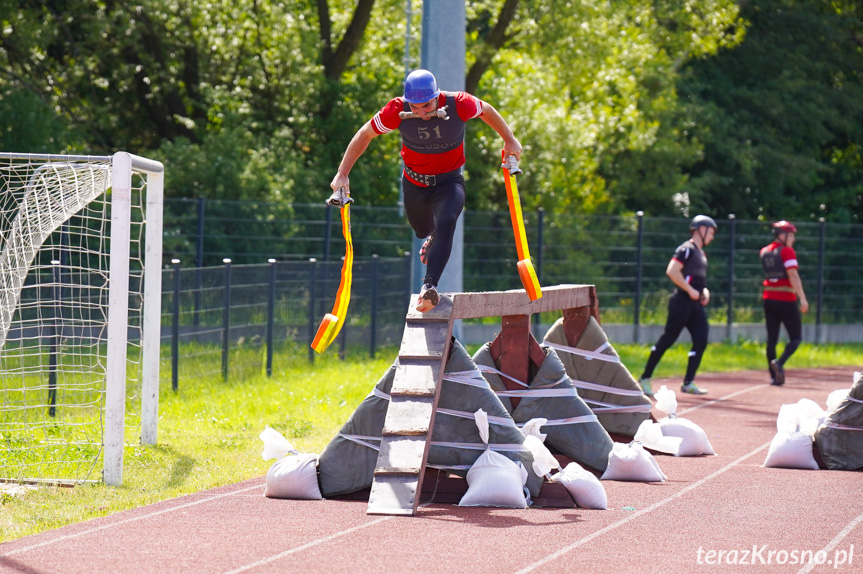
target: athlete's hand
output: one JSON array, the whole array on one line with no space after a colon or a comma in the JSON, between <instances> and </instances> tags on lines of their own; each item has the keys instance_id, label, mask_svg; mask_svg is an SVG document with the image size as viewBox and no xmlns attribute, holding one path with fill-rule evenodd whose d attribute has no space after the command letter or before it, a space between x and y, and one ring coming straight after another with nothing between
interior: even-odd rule
<instances>
[{"instance_id":1,"label":"athlete's hand","mask_svg":"<svg viewBox=\"0 0 863 574\"><path fill-rule=\"evenodd\" d=\"M800 301L800 309L802 313L807 313L809 308L809 306L808 301L804 298L803 297Z\"/></svg>"},{"instance_id":2,"label":"athlete's hand","mask_svg":"<svg viewBox=\"0 0 863 574\"><path fill-rule=\"evenodd\" d=\"M709 288L705 287L702 292L700 296L700 301L703 306L705 306L709 304L710 296Z\"/></svg>"},{"instance_id":3,"label":"athlete's hand","mask_svg":"<svg viewBox=\"0 0 863 574\"><path fill-rule=\"evenodd\" d=\"M330 185L330 186L334 192L341 188L345 189L346 193L350 194L350 189L349 178L348 176L339 172L334 177Z\"/></svg>"}]
</instances>

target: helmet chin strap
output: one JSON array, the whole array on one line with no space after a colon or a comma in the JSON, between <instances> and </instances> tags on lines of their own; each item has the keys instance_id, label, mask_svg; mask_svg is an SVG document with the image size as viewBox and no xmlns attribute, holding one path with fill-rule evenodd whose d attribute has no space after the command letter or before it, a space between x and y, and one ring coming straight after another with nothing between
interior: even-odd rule
<instances>
[{"instance_id":1,"label":"helmet chin strap","mask_svg":"<svg viewBox=\"0 0 863 574\"><path fill-rule=\"evenodd\" d=\"M776 240L784 246L787 246L787 237L788 233L783 231L776 235Z\"/></svg>"}]
</instances>

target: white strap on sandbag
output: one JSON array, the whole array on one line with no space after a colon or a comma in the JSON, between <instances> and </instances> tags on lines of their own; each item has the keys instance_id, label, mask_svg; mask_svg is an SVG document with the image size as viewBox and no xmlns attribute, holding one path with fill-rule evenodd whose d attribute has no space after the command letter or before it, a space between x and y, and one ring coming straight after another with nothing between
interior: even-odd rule
<instances>
[{"instance_id":1,"label":"white strap on sandbag","mask_svg":"<svg viewBox=\"0 0 863 574\"><path fill-rule=\"evenodd\" d=\"M436 413L462 418L473 420L475 419L475 414L468 412L442 408L437 408ZM491 415L487 415L488 422L491 424L495 424L501 426L515 427L516 423L510 417L500 417Z\"/></svg>"},{"instance_id":2,"label":"white strap on sandbag","mask_svg":"<svg viewBox=\"0 0 863 574\"><path fill-rule=\"evenodd\" d=\"M832 422L828 422L825 426L829 428L840 430L863 431L863 427L860 427L844 425Z\"/></svg>"},{"instance_id":3,"label":"white strap on sandbag","mask_svg":"<svg viewBox=\"0 0 863 574\"><path fill-rule=\"evenodd\" d=\"M551 419L546 421L542 426L557 426L573 424L598 423L599 421L595 413L590 415L585 415L561 419Z\"/></svg>"},{"instance_id":4,"label":"white strap on sandbag","mask_svg":"<svg viewBox=\"0 0 863 574\"><path fill-rule=\"evenodd\" d=\"M591 390L624 396L640 397L644 394L642 390L635 390L619 388L575 379L571 379L573 386L587 390Z\"/></svg>"},{"instance_id":5,"label":"white strap on sandbag","mask_svg":"<svg viewBox=\"0 0 863 574\"><path fill-rule=\"evenodd\" d=\"M368 396L375 396L386 400L389 401L391 400L391 396L389 394L385 393L377 388L375 386Z\"/></svg>"},{"instance_id":6,"label":"white strap on sandbag","mask_svg":"<svg viewBox=\"0 0 863 574\"><path fill-rule=\"evenodd\" d=\"M453 442L433 441L429 444L433 446L448 448L456 448L468 450L484 450L488 449L499 452L529 452L529 449L522 444L514 443L465 443Z\"/></svg>"},{"instance_id":7,"label":"white strap on sandbag","mask_svg":"<svg viewBox=\"0 0 863 574\"><path fill-rule=\"evenodd\" d=\"M528 448L521 444L503 443L465 443L436 441L432 441L430 445L447 448L459 448L467 450L485 450L488 448L495 451L506 452L529 452ZM377 451L381 450L379 446L371 443L371 441L378 442L382 441L381 437L354 435L339 433L339 436L355 443Z\"/></svg>"},{"instance_id":8,"label":"white strap on sandbag","mask_svg":"<svg viewBox=\"0 0 863 574\"><path fill-rule=\"evenodd\" d=\"M850 401L859 403L863 404L863 400L857 399L848 395L850 396L845 397L846 399Z\"/></svg>"},{"instance_id":9,"label":"white strap on sandbag","mask_svg":"<svg viewBox=\"0 0 863 574\"><path fill-rule=\"evenodd\" d=\"M568 386L563 388L548 388L534 389L516 390L494 391L497 396L511 397L547 398L562 397L579 397L577 390Z\"/></svg>"},{"instance_id":10,"label":"white strap on sandbag","mask_svg":"<svg viewBox=\"0 0 863 574\"><path fill-rule=\"evenodd\" d=\"M525 388L531 388L530 385L515 378L493 367L486 365L478 365L479 371L493 373L506 378ZM552 387L563 382L569 378L567 374L564 374L556 381L548 385L544 385L543 388Z\"/></svg>"},{"instance_id":11,"label":"white strap on sandbag","mask_svg":"<svg viewBox=\"0 0 863 574\"><path fill-rule=\"evenodd\" d=\"M379 442L383 439L379 437L356 435L352 435L343 433L339 433L338 436L361 445L372 449L378 451L380 450L380 446L372 444L366 441L374 441Z\"/></svg>"},{"instance_id":12,"label":"white strap on sandbag","mask_svg":"<svg viewBox=\"0 0 863 574\"><path fill-rule=\"evenodd\" d=\"M616 356L602 353L600 352L603 350L610 347L610 343L606 342L594 351L585 350L546 341L542 345L561 351L585 357L588 360L596 359L608 362L616 363L620 363L620 358Z\"/></svg>"},{"instance_id":13,"label":"white strap on sandbag","mask_svg":"<svg viewBox=\"0 0 863 574\"><path fill-rule=\"evenodd\" d=\"M587 398L583 398L584 402L589 404L588 405L594 413L608 414L609 413L642 413L651 411L651 404L643 404L623 406ZM597 405L597 407L589 406L591 405Z\"/></svg>"},{"instance_id":14,"label":"white strap on sandbag","mask_svg":"<svg viewBox=\"0 0 863 574\"><path fill-rule=\"evenodd\" d=\"M447 372L441 377L445 380L479 388L488 389L489 387L488 383L478 370L474 369L475 370Z\"/></svg>"}]
</instances>

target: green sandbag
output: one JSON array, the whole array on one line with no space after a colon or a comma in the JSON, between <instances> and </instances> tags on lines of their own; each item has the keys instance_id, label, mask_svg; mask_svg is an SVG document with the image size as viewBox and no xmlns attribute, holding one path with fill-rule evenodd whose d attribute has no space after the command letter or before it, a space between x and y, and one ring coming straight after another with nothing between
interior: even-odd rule
<instances>
[{"instance_id":1,"label":"green sandbag","mask_svg":"<svg viewBox=\"0 0 863 574\"><path fill-rule=\"evenodd\" d=\"M339 434L330 441L319 458L318 469L322 495L326 498L359 491L372 485L378 454L377 450L341 436L350 435L381 438L389 402L386 398L370 394L364 400L341 429ZM481 408L489 415L509 419L509 414L491 389L484 389L444 380L442 384L438 407L472 414ZM437 413L432 434L432 441L483 445L475 420ZM427 463L443 466L472 465L484 450L437 446L431 445ZM512 460L521 463L528 471L527 487L533 497L538 495L543 481L532 470L533 457L528 451L500 452ZM474 371L476 367L466 350L454 338L445 372ZM490 424L489 444L522 444L525 436L514 426ZM389 395L393 384L397 363L394 363L375 386L379 391ZM453 473L464 476L467 471L454 470ZM377 447L381 442L368 440Z\"/></svg>"},{"instance_id":2,"label":"green sandbag","mask_svg":"<svg viewBox=\"0 0 863 574\"><path fill-rule=\"evenodd\" d=\"M613 444L611 437L598 421L572 424L542 426L541 432L547 435L545 443L579 463L601 472L605 471ZM519 399L518 406L513 409L511 401L506 397L500 397L501 401L510 412L516 423L523 424L534 418L545 418L550 421L589 416L593 414L589 406L574 392L571 396L555 397L524 397ZM545 348L546 357L536 375L528 384L530 389L574 389L561 360L553 349ZM472 359L476 364L497 368L487 344L479 349ZM495 391L507 391L499 375L485 371L483 375Z\"/></svg>"},{"instance_id":3,"label":"green sandbag","mask_svg":"<svg viewBox=\"0 0 863 574\"><path fill-rule=\"evenodd\" d=\"M379 451L342 437L341 434L374 437L381 437L389 403L388 399L369 394L341 428L340 434L333 438L319 457L318 466L318 474L322 495L326 498L354 492L371 486ZM377 390L389 395L394 379L397 363L393 363L376 385ZM379 447L379 441L369 442Z\"/></svg>"},{"instance_id":4,"label":"green sandbag","mask_svg":"<svg viewBox=\"0 0 863 574\"><path fill-rule=\"evenodd\" d=\"M505 407L490 387L481 388L443 379L432 437L432 442L472 443L483 446L475 420L440 413L440 409L473 413L482 408L490 417L512 420ZM429 450L428 464L447 466L472 465L484 451L478 450L438 446L433 444ZM543 480L532 470L533 458L529 451L497 451L502 455L523 465L528 472L527 487L532 496L538 496ZM523 444L525 435L514 425L489 424L489 444ZM453 339L445 373L476 370L476 366L468 353L458 341ZM450 471L460 476L465 476L467 471Z\"/></svg>"},{"instance_id":5,"label":"green sandbag","mask_svg":"<svg viewBox=\"0 0 863 574\"><path fill-rule=\"evenodd\" d=\"M579 395L589 403L597 401L623 407L644 406L644 412L597 413L600 422L608 433L634 437L641 423L649 418L652 404L649 398L643 394L640 386L622 362L612 362L594 358L591 359L559 349L558 353L567 373L573 379L631 391L638 391L640 396L628 396L588 389L578 388ZM608 342L607 336L597 321L592 316L574 348L592 352L604 346L601 354L620 359L615 350ZM552 325L542 342L568 346L562 317Z\"/></svg>"},{"instance_id":6,"label":"green sandbag","mask_svg":"<svg viewBox=\"0 0 863 574\"><path fill-rule=\"evenodd\" d=\"M833 411L829 412L826 421L816 431L814 437L815 443L822 458L828 469L835 470L854 470L863 469L863 374L855 372L854 380L848 395Z\"/></svg>"}]
</instances>

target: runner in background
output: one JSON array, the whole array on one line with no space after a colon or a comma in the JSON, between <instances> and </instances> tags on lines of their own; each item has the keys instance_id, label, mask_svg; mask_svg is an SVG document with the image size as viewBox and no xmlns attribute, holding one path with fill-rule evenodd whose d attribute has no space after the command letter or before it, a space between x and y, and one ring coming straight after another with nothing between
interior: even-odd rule
<instances>
[{"instance_id":1,"label":"runner in background","mask_svg":"<svg viewBox=\"0 0 863 574\"><path fill-rule=\"evenodd\" d=\"M798 271L798 262L793 247L797 230L793 223L784 220L773 223L771 227L775 240L760 250L760 257L765 276L763 283L763 305L767 332L766 355L772 385L781 386L785 383L784 365L797 349L802 340L802 325L801 312L806 313L809 307ZM789 339L781 355L777 360L776 351L781 325L785 326Z\"/></svg>"},{"instance_id":2,"label":"runner in background","mask_svg":"<svg viewBox=\"0 0 863 574\"><path fill-rule=\"evenodd\" d=\"M688 364L681 390L685 393L702 395L708 392L696 386L694 379L708 342L709 324L704 307L709 303L710 293L706 286L707 258L703 250L713 239L717 228L715 221L706 215L697 215L690 223L691 238L680 245L676 250L666 269L666 274L676 287L669 299L667 321L663 333L652 349L643 373L639 381L645 394L649 396L654 395L650 380L656 367L666 350L672 346L684 328L689 331L692 341L692 346L689 353Z\"/></svg>"}]
</instances>

